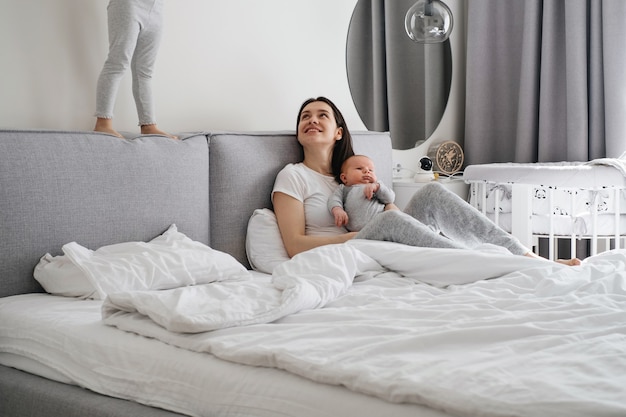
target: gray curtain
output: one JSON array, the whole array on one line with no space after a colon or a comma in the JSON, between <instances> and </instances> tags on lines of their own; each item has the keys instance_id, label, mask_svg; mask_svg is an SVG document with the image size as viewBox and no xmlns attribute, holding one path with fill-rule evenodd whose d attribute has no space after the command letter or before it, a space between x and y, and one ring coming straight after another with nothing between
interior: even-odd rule
<instances>
[{"instance_id":1,"label":"gray curtain","mask_svg":"<svg viewBox=\"0 0 626 417\"><path fill-rule=\"evenodd\" d=\"M467 64L466 79L467 97L464 146L467 163L581 161L604 157L619 157L626 149L626 47L626 0L472 0L467 2Z\"/></svg>"},{"instance_id":2,"label":"gray curtain","mask_svg":"<svg viewBox=\"0 0 626 417\"><path fill-rule=\"evenodd\" d=\"M348 34L346 58L349 84L353 100L361 118L368 129L379 131L390 131L394 149L405 149L414 147L416 143L429 137L439 123L447 102L451 79L451 56L449 42L433 45L422 45L412 42L405 31L404 20L407 11L417 0L359 0L352 17Z\"/></svg>"}]
</instances>

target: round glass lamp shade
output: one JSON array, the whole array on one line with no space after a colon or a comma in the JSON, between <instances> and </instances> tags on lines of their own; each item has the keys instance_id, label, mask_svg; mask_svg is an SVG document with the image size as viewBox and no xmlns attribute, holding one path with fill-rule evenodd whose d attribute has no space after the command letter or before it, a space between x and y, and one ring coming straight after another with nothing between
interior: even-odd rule
<instances>
[{"instance_id":1,"label":"round glass lamp shade","mask_svg":"<svg viewBox=\"0 0 626 417\"><path fill-rule=\"evenodd\" d=\"M452 13L446 4L438 0L418 0L407 12L405 19L405 28L408 35L412 40L418 43L437 43L445 41L449 36L452 30L453 24L453 20Z\"/></svg>"}]
</instances>

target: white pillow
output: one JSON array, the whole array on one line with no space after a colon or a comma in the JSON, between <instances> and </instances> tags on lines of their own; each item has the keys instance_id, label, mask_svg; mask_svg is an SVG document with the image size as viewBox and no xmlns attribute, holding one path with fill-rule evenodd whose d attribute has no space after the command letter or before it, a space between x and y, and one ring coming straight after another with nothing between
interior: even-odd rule
<instances>
[{"instance_id":1,"label":"white pillow","mask_svg":"<svg viewBox=\"0 0 626 417\"><path fill-rule=\"evenodd\" d=\"M97 296L96 290L84 273L65 255L53 256L47 253L40 260L34 270L34 277L42 286L45 291L51 294L70 297L92 298Z\"/></svg>"},{"instance_id":2,"label":"white pillow","mask_svg":"<svg viewBox=\"0 0 626 417\"><path fill-rule=\"evenodd\" d=\"M206 283L223 280L235 275L248 277L249 272L229 254L215 250L199 242L192 240L177 230L173 224L165 233L148 242L129 242L100 247L95 251L90 250L73 241L63 246L65 256L83 275L83 279L88 281L95 290L94 299L105 299L108 293L139 290L159 290Z\"/></svg>"},{"instance_id":3,"label":"white pillow","mask_svg":"<svg viewBox=\"0 0 626 417\"><path fill-rule=\"evenodd\" d=\"M254 270L266 273L271 274L276 266L290 259L284 246L277 223L276 217L273 211L269 209L256 209L253 213L248 224L246 239L246 249L248 261Z\"/></svg>"}]
</instances>

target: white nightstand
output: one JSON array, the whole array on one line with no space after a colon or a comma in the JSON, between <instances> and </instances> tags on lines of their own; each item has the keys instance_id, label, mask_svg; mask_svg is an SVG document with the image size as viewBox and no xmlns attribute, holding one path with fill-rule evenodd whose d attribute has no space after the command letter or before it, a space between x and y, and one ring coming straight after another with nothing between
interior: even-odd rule
<instances>
[{"instance_id":1,"label":"white nightstand","mask_svg":"<svg viewBox=\"0 0 626 417\"><path fill-rule=\"evenodd\" d=\"M420 182L414 182L412 178L408 178L406 179L397 179L393 181L393 190L396 196L395 201L396 206L402 210L403 210L408 202L416 191L428 183ZM468 201L469 185L464 182L462 176L456 176L451 178L445 177L435 180L443 185L451 191L460 196L463 200Z\"/></svg>"}]
</instances>

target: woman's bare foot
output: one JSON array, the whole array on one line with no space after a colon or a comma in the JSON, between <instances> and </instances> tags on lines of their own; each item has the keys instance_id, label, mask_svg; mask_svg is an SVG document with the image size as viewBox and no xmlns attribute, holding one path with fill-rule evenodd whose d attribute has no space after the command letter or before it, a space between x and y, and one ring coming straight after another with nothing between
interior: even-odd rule
<instances>
[{"instance_id":1,"label":"woman's bare foot","mask_svg":"<svg viewBox=\"0 0 626 417\"><path fill-rule=\"evenodd\" d=\"M177 136L169 134L159 129L156 124L151 124L147 125L141 125L141 134L148 135L162 135L168 137L172 139L179 139Z\"/></svg>"},{"instance_id":2,"label":"woman's bare foot","mask_svg":"<svg viewBox=\"0 0 626 417\"><path fill-rule=\"evenodd\" d=\"M119 138L125 138L121 134L116 131L112 126L112 119L102 118L97 118L96 124L93 131L105 133L115 136Z\"/></svg>"},{"instance_id":3,"label":"woman's bare foot","mask_svg":"<svg viewBox=\"0 0 626 417\"><path fill-rule=\"evenodd\" d=\"M581 260L577 258L574 258L570 259L559 259L555 261L558 263L559 263L570 266L574 266L581 265Z\"/></svg>"},{"instance_id":4,"label":"woman's bare foot","mask_svg":"<svg viewBox=\"0 0 626 417\"><path fill-rule=\"evenodd\" d=\"M578 258L572 258L570 259L559 259L554 262L556 262L564 265L573 266L581 265L581 260ZM545 259L538 255L533 252L529 252L524 255L525 256L533 258L538 258Z\"/></svg>"}]
</instances>

